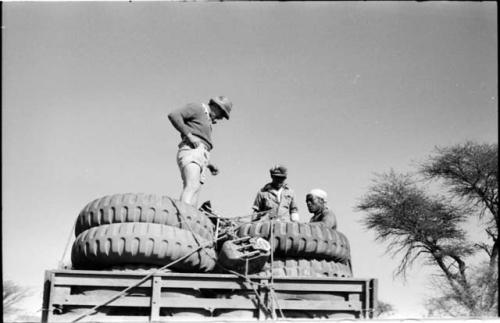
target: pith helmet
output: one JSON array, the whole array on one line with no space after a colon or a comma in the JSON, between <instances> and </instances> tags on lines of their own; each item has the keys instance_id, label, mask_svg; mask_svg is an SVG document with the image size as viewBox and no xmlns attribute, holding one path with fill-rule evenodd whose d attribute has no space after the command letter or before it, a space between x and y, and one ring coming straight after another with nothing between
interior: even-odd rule
<instances>
[{"instance_id":1,"label":"pith helmet","mask_svg":"<svg viewBox=\"0 0 500 323\"><path fill-rule=\"evenodd\" d=\"M277 164L270 169L270 175L273 177L287 177L287 169L285 166Z\"/></svg>"},{"instance_id":2,"label":"pith helmet","mask_svg":"<svg viewBox=\"0 0 500 323\"><path fill-rule=\"evenodd\" d=\"M217 96L210 99L209 104L213 103L220 107L223 112L225 119L229 119L230 114L232 107L232 103L227 97L223 96Z\"/></svg>"}]
</instances>

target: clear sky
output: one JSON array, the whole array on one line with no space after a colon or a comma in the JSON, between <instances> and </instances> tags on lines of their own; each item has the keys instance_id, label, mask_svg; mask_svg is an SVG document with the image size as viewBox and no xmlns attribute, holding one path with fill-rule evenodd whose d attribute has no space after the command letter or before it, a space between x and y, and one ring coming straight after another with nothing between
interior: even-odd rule
<instances>
[{"instance_id":1,"label":"clear sky","mask_svg":"<svg viewBox=\"0 0 500 323\"><path fill-rule=\"evenodd\" d=\"M167 119L168 112L189 102L206 102L211 96L226 95L235 103L230 121L222 121L214 127L212 161L220 167L220 175L209 178L200 200L211 200L213 207L226 217L247 215L257 190L269 180L268 170L274 163L284 163L289 169L288 183L296 192L302 222L309 219L304 196L313 187L328 191L330 207L336 212L340 231L346 234L351 244L355 277L379 279L379 299L393 304L401 317L420 317L424 313L423 300L434 292L427 280L430 269L417 263L404 282L391 276L397 264L360 224L363 215L353 209L367 189L375 172L407 171L436 147L468 141L498 142L497 19L495 2L433 2L259 3L170 3L163 2L3 3L2 179L3 277L37 289L29 304L40 309L44 269L56 269L77 214L91 200L114 193L141 192L180 196L181 182L175 159L179 136Z\"/></svg>"}]
</instances>

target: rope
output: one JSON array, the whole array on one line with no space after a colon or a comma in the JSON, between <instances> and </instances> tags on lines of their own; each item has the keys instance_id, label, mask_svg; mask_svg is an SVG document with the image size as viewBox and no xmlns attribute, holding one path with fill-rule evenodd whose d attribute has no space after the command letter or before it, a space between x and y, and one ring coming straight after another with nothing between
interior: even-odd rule
<instances>
[{"instance_id":1,"label":"rope","mask_svg":"<svg viewBox=\"0 0 500 323\"><path fill-rule=\"evenodd\" d=\"M75 219L75 221L68 237L61 259L58 264L58 269L64 269L64 267L63 262L66 256L68 248L72 240L74 229L75 231L76 223L77 222Z\"/></svg>"},{"instance_id":2,"label":"rope","mask_svg":"<svg viewBox=\"0 0 500 323\"><path fill-rule=\"evenodd\" d=\"M281 316L284 319L285 317L280 307L273 287L272 286L274 282L272 270L273 266L274 236L274 221L271 221L271 284L266 286L270 291L271 295L271 308L265 306L265 303L262 298L262 295L256 290L255 285L264 285L251 281L248 277L248 261L257 258L246 259L245 275L240 274L223 266L216 258L212 257L221 268L239 277L244 279L252 288L255 294L259 300L259 304L263 304L262 305L266 311L267 310L274 320L276 320L276 313L274 307L275 300ZM184 215L180 212L174 202L174 205L177 209L178 213L184 220L192 234L196 242L199 244L199 242L196 236L191 228L190 224L185 221ZM222 218L216 214L203 210L204 214L210 215L217 218L217 221ZM255 214L268 213L268 211L264 211L256 213L249 215L252 216ZM233 218L229 219L225 218L229 221L227 222L232 222ZM204 249L203 251L210 257L211 257ZM246 223L244 223L236 228L236 229L240 227ZM218 230L218 225L216 229Z\"/></svg>"},{"instance_id":3,"label":"rope","mask_svg":"<svg viewBox=\"0 0 500 323\"><path fill-rule=\"evenodd\" d=\"M262 304L263 307L265 303L263 299L262 300L262 295L259 293L255 287L255 285L262 285L262 284L251 281L246 274L242 275L236 272L225 267L221 264L219 262L217 258L213 257L207 252L203 248L203 250L208 256L213 258L217 264L219 266L223 269L237 276L238 277L243 278L252 288L259 301L259 304ZM197 236L194 233L189 223L186 222L187 225L197 244L200 245L200 241L199 243ZM184 219L185 219L183 214L177 209L178 211L178 215L179 215ZM269 309L265 307L263 308L269 311ZM174 204L176 208L178 207Z\"/></svg>"},{"instance_id":4,"label":"rope","mask_svg":"<svg viewBox=\"0 0 500 323\"><path fill-rule=\"evenodd\" d=\"M220 223L220 219L218 217L216 223L216 228L214 237L218 237Z\"/></svg>"},{"instance_id":5,"label":"rope","mask_svg":"<svg viewBox=\"0 0 500 323\"><path fill-rule=\"evenodd\" d=\"M276 314L274 306L274 300L273 296L274 290L273 291L274 277L273 273L274 259L274 220L270 220L270 231L271 251L271 257L270 255L271 261L270 282L269 287L271 296L272 318L274 320L276 320Z\"/></svg>"},{"instance_id":6,"label":"rope","mask_svg":"<svg viewBox=\"0 0 500 323\"><path fill-rule=\"evenodd\" d=\"M281 308L273 286L274 282L273 268L274 264L274 221L271 217L270 226L270 233L271 255L270 284L266 287L269 289L271 296L271 309L266 308L272 316L272 320L276 320L276 313L274 307L275 304L278 308L281 318L285 318L285 317ZM223 218L209 211L203 210L202 212L209 217L213 217L217 218L217 225L219 224L219 220L222 219L231 222L231 221L238 222L237 219L263 214L269 212L269 210L265 211L258 212L251 214L238 217L230 218L232 219ZM226 268L219 263L217 259L216 260L218 265L225 270L245 279L246 280L251 283L251 286L256 283L250 281L247 276L248 266L248 261L252 259L246 259L245 276ZM279 206L282 204L280 199L280 203L276 211L275 217L278 217ZM259 296L258 292L254 290L258 298ZM193 234L189 225L188 226ZM238 228L242 226L241 224Z\"/></svg>"},{"instance_id":7,"label":"rope","mask_svg":"<svg viewBox=\"0 0 500 323\"><path fill-rule=\"evenodd\" d=\"M269 212L269 210L264 211L256 212L249 214L241 216L228 218L220 217L220 216L216 214L205 210L201 210L202 214L203 213L210 218L217 218L229 220L235 222L240 222L239 219L247 218L252 216L264 214Z\"/></svg>"},{"instance_id":8,"label":"rope","mask_svg":"<svg viewBox=\"0 0 500 323\"><path fill-rule=\"evenodd\" d=\"M271 288L270 290L271 294L271 298L272 296L274 301L275 301L279 311L281 318L285 319L287 317L285 317L283 312L279 304L279 300L278 299L275 291L274 288Z\"/></svg>"},{"instance_id":9,"label":"rope","mask_svg":"<svg viewBox=\"0 0 500 323\"><path fill-rule=\"evenodd\" d=\"M247 275L242 275L221 265L216 258L211 256L204 248L215 244L218 240L223 239L215 236L213 240L204 243L200 243L197 237L194 233L189 223L180 211L175 203L173 203L178 213L184 221L180 222L187 225L195 241L198 245L198 247L189 253L178 259L169 263L145 276L139 281L131 285L106 301L93 307L87 312L81 315L72 321L70 322L74 323L79 321L86 317L96 313L97 309L110 303L119 298L124 296L127 292L143 283L154 275L159 273L171 266L187 258L193 254L201 250L206 253L209 257L213 258L221 268L245 280L253 290L259 301L259 304L272 315L273 319L276 319L276 314L274 308L274 299L276 296L272 287L273 279L272 273L273 251L273 241L271 244L271 288L270 287L272 302L271 310L266 306L261 294L258 291L255 286L263 286L264 284L251 281ZM69 243L69 240L63 254L63 259L66 253ZM225 219L212 213L212 215L220 219ZM278 304L281 316L284 318L284 316ZM218 220L216 229L218 232L219 222ZM75 223L71 232L73 232L76 222ZM203 211L205 213L209 212ZM241 225L237 227L238 229Z\"/></svg>"},{"instance_id":10,"label":"rope","mask_svg":"<svg viewBox=\"0 0 500 323\"><path fill-rule=\"evenodd\" d=\"M154 275L179 262L187 258L196 252L206 247L213 243L213 241L207 241L206 245L201 245L196 249L182 257L150 273L145 276L138 282L131 285L116 295L101 304L95 306L86 313L83 314L72 321L72 323L77 322L82 319L86 317L95 313L97 309L108 304L117 299L125 295L131 289L138 286Z\"/></svg>"},{"instance_id":11,"label":"rope","mask_svg":"<svg viewBox=\"0 0 500 323\"><path fill-rule=\"evenodd\" d=\"M216 238L212 241L208 241L204 244L200 244L190 227L188 223L183 216L184 221L188 226L199 247L195 249L189 253L178 259L169 263L162 267L150 273L145 276L138 282L126 288L122 291L103 303L95 306L88 311L88 312L81 315L71 322L77 322L82 319L86 317L95 313L97 309L108 304L113 301L125 295L131 289L138 286L154 275L179 262L185 259L201 249L203 249L207 246L215 244L218 239ZM174 200L170 198L172 202L178 213L182 216Z\"/></svg>"}]
</instances>

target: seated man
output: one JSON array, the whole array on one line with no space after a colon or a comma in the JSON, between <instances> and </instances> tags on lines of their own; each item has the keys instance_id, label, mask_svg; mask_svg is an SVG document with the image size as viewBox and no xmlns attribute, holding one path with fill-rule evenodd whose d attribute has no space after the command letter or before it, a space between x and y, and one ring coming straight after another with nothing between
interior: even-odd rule
<instances>
[{"instance_id":1,"label":"seated man","mask_svg":"<svg viewBox=\"0 0 500 323\"><path fill-rule=\"evenodd\" d=\"M314 214L310 220L310 223L322 223L327 226L333 229L337 229L337 223L335 214L328 208L326 204L327 200L327 193L320 189L312 189L306 196L306 202L309 212Z\"/></svg>"},{"instance_id":2,"label":"seated man","mask_svg":"<svg viewBox=\"0 0 500 323\"><path fill-rule=\"evenodd\" d=\"M285 182L287 175L287 168L281 165L277 165L270 169L270 173L272 181L268 183L258 192L252 207L254 214L252 217L252 221L274 220L281 221L293 221L298 222L299 218L298 209L293 191L288 186Z\"/></svg>"}]
</instances>

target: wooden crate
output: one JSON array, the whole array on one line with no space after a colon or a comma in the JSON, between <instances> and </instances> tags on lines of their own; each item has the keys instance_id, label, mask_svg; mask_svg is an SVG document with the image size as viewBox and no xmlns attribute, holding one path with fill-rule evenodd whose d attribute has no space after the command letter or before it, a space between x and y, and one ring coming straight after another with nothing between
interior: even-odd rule
<instances>
[{"instance_id":1,"label":"wooden crate","mask_svg":"<svg viewBox=\"0 0 500 323\"><path fill-rule=\"evenodd\" d=\"M184 317L178 313L194 313L202 320L210 320L216 313L236 311L252 311L256 320L268 319L270 314L263 310L261 301L270 304L271 296L268 287L271 283L271 277L247 276L251 282L258 283L257 290L263 296L260 300L253 296L252 284L235 275L221 274L169 273L156 273L125 295L100 308L100 313L86 317L79 322L102 321L174 321ZM273 279L272 286L277 295L282 295L275 306L276 312L294 313L317 313L346 314L356 318L372 318L377 299L377 279L326 278L300 277L280 277ZM71 270L48 270L45 276L42 322L71 321L94 306L102 304L126 288L139 282L147 273L100 271ZM223 294L230 298L220 298ZM308 295L316 296L312 300Z\"/></svg>"}]
</instances>

